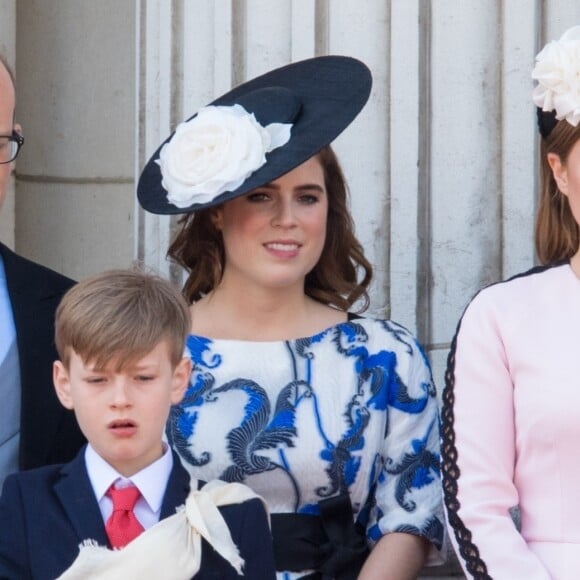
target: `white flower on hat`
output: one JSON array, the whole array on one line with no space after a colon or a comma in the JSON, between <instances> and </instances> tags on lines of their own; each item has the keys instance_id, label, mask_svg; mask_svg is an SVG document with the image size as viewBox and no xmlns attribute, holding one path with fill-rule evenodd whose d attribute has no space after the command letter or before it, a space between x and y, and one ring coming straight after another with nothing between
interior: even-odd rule
<instances>
[{"instance_id":1,"label":"white flower on hat","mask_svg":"<svg viewBox=\"0 0 580 580\"><path fill-rule=\"evenodd\" d=\"M536 57L536 64L531 77L539 82L534 89L532 95L535 105L545 111L555 111L557 120L566 119L572 126L577 126L580 121L580 26L575 26L564 33L559 40L548 43Z\"/></svg>"},{"instance_id":2,"label":"white flower on hat","mask_svg":"<svg viewBox=\"0 0 580 580\"><path fill-rule=\"evenodd\" d=\"M291 124L273 123L263 127L256 119L253 113L249 113L240 104L229 106L208 106L201 109L194 118L179 125L170 141L161 148L159 161L162 177L162 186L168 191L167 200L179 208L186 208L192 205L210 202L223 192L236 190L253 173L265 163L267 153L287 143L290 138Z\"/></svg>"}]
</instances>

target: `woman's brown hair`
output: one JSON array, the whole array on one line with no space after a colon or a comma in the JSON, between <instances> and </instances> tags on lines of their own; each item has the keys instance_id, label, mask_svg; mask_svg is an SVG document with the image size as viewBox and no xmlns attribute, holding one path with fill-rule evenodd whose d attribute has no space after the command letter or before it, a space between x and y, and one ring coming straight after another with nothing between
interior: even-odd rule
<instances>
[{"instance_id":1,"label":"woman's brown hair","mask_svg":"<svg viewBox=\"0 0 580 580\"><path fill-rule=\"evenodd\" d=\"M348 192L342 169L331 147L327 146L317 154L323 169L328 199L327 233L324 247L319 261L305 279L305 294L322 303L330 305L342 310L347 310L359 299L363 300L358 311L364 311L368 306L369 300L367 290L372 277L372 267L365 256L361 245L354 233L354 224L348 209ZM215 288L220 283L225 263L225 254L221 233L214 225L212 217L214 207L184 216L179 223L181 227L169 248L167 255L189 273L182 293L191 304Z\"/></svg>"},{"instance_id":2,"label":"woman's brown hair","mask_svg":"<svg viewBox=\"0 0 580 580\"><path fill-rule=\"evenodd\" d=\"M546 264L570 258L578 251L580 240L578 225L571 211L568 198L559 191L550 166L548 162L548 154L553 153L559 156L562 163L566 164L569 154L576 143L580 138L580 126L574 127L565 120L560 120L547 137L541 139L540 154L540 191L535 230L535 240L536 250L540 263Z\"/></svg>"}]
</instances>

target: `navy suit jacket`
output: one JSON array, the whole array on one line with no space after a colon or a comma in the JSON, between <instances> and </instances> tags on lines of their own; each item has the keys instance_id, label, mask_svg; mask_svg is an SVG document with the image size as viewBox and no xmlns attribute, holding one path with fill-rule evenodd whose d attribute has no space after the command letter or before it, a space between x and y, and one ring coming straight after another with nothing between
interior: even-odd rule
<instances>
[{"instance_id":1,"label":"navy suit jacket","mask_svg":"<svg viewBox=\"0 0 580 580\"><path fill-rule=\"evenodd\" d=\"M52 362L58 358L54 344L54 318L56 309L64 293L73 285L73 281L49 269L19 256L0 243L0 251L6 272L7 284L16 329L21 379L21 404L19 469L27 469L44 465L71 461L85 441L72 412L65 409L61 406L55 394L52 379Z\"/></svg>"},{"instance_id":2,"label":"navy suit jacket","mask_svg":"<svg viewBox=\"0 0 580 580\"><path fill-rule=\"evenodd\" d=\"M0 502L0 578L12 580L52 580L64 572L78 555L80 543L86 539L93 539L101 545L108 545L104 523L86 469L83 449L72 462L62 465L49 466L8 476ZM220 508L242 557L245 561L244 578L251 580L273 580L275 576L272 542L265 511L260 500L253 500ZM174 464L166 489L160 515L162 519L174 514L176 507L183 505L190 489L190 477L174 453ZM195 580L240 580L234 568L203 540L201 568Z\"/></svg>"}]
</instances>

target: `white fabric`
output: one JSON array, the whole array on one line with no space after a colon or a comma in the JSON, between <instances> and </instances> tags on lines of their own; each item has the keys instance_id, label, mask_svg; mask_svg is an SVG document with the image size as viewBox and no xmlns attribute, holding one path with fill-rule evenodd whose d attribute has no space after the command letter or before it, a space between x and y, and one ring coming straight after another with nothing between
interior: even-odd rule
<instances>
[{"instance_id":1,"label":"white fabric","mask_svg":"<svg viewBox=\"0 0 580 580\"><path fill-rule=\"evenodd\" d=\"M117 489L133 485L139 489L141 495L136 504L134 510L137 519L146 530L159 521L160 514L167 483L173 466L173 456L168 446L164 442L164 453L162 457L129 478L125 478L100 456L96 452L89 444L85 452L85 461L88 475L104 521L106 523L112 512L112 500L105 493L113 483Z\"/></svg>"},{"instance_id":2,"label":"white fabric","mask_svg":"<svg viewBox=\"0 0 580 580\"><path fill-rule=\"evenodd\" d=\"M271 513L319 514L319 501L348 489L353 509L353 519L365 530L370 546L386 533L403 530L422 535L433 542L428 562L435 565L444 559L435 545L443 541L444 520L439 472L439 440L437 400L427 359L417 340L404 328L393 321L360 318L331 327L311 337L276 341L253 341L216 339L190 334L186 346L194 367L184 400L170 410L168 439L193 477L203 480L242 481L266 500ZM278 571L277 580L298 580L308 571Z\"/></svg>"},{"instance_id":3,"label":"white fabric","mask_svg":"<svg viewBox=\"0 0 580 580\"><path fill-rule=\"evenodd\" d=\"M88 540L81 545L79 554L72 566L56 580L125 580L133 578L162 578L166 580L189 580L199 571L201 562L201 541L202 537L241 574L244 563L232 538L226 523L218 509L221 506L242 502L259 497L245 485L214 480L208 483L200 490L192 490L186 500L184 508L178 509L177 513L161 521L147 530L121 550L111 550ZM196 482L192 480L192 487L196 487Z\"/></svg>"}]
</instances>

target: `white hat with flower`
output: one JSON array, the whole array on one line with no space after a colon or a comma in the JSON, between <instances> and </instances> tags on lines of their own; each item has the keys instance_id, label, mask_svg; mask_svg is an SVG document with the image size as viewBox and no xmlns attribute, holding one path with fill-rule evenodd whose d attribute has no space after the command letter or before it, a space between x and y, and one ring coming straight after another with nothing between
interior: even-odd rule
<instances>
[{"instance_id":1,"label":"white hat with flower","mask_svg":"<svg viewBox=\"0 0 580 580\"><path fill-rule=\"evenodd\" d=\"M580 26L574 26L565 32L559 40L549 42L536 56L536 63L531 76L537 83L532 94L534 104L539 108L538 115L540 130L543 137L547 137L557 121L564 119L575 128L580 122Z\"/></svg>"}]
</instances>

